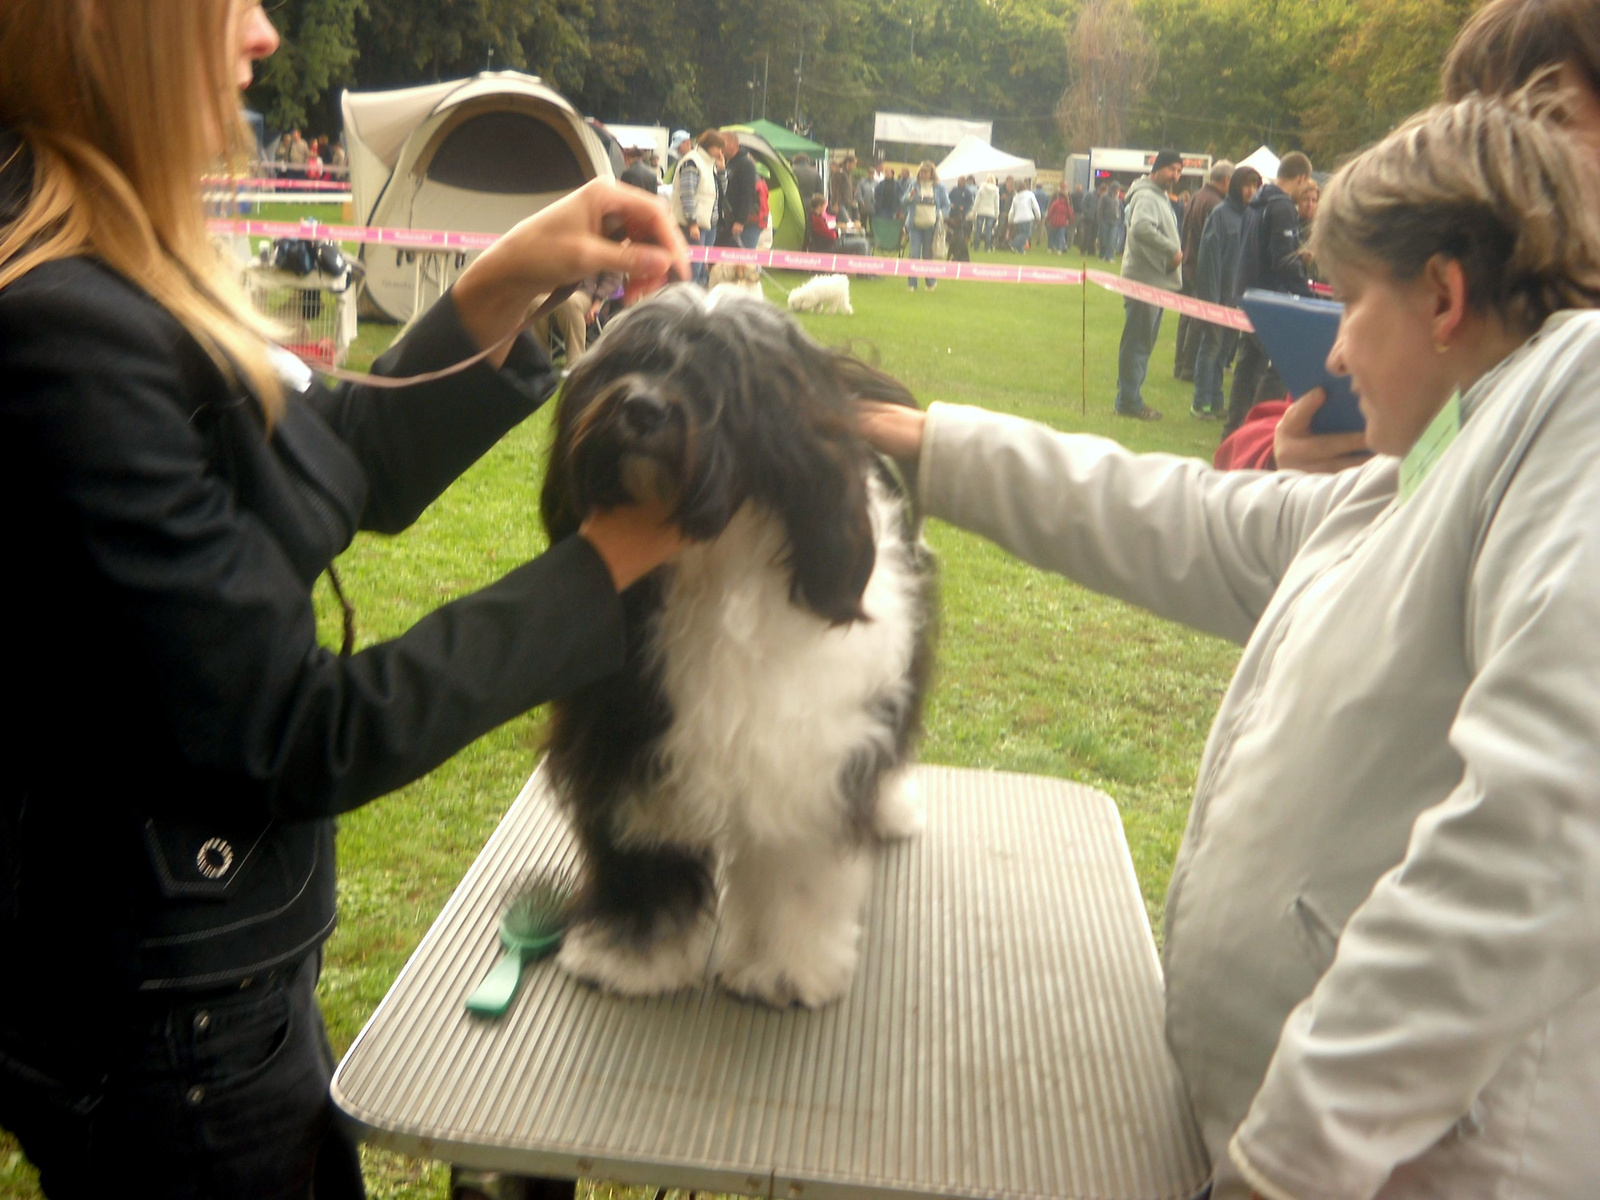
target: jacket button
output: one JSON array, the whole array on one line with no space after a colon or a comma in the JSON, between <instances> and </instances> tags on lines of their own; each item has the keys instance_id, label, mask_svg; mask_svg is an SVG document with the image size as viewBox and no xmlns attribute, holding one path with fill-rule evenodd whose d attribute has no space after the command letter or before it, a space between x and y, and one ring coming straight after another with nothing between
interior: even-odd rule
<instances>
[{"instance_id":1,"label":"jacket button","mask_svg":"<svg viewBox=\"0 0 1600 1200\"><path fill-rule=\"evenodd\" d=\"M203 1086L199 1085L194 1085L187 1091L185 1099L190 1106L197 1106L201 1104L205 1097L205 1090Z\"/></svg>"},{"instance_id":2,"label":"jacket button","mask_svg":"<svg viewBox=\"0 0 1600 1200\"><path fill-rule=\"evenodd\" d=\"M209 1012L205 1010L201 1010L193 1016L193 1027L196 1032L203 1033L209 1026L211 1019Z\"/></svg>"},{"instance_id":3,"label":"jacket button","mask_svg":"<svg viewBox=\"0 0 1600 1200\"><path fill-rule=\"evenodd\" d=\"M234 852L229 842L219 837L213 837L202 844L196 856L197 869L206 879L218 879L229 871L234 861Z\"/></svg>"}]
</instances>

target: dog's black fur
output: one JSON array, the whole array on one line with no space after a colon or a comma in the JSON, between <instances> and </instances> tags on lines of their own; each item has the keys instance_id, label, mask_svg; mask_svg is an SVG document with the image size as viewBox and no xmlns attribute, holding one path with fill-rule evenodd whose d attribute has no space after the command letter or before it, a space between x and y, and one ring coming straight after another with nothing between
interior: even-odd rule
<instances>
[{"instance_id":1,"label":"dog's black fur","mask_svg":"<svg viewBox=\"0 0 1600 1200\"><path fill-rule=\"evenodd\" d=\"M779 517L788 535L791 602L836 625L866 619L862 599L877 553L867 505L866 473L875 470L899 487L855 430L854 401L871 399L916 407L904 385L850 355L818 346L787 313L758 300L734 299L708 310L703 297L687 287L669 289L621 317L568 377L559 400L556 434L542 495L542 514L552 542L575 532L588 512L637 500L644 489L667 501L687 536L713 540L747 501ZM547 737L549 770L575 824L585 863L574 919L599 921L636 944L700 917L714 902L714 861L704 847L655 846L642 850L618 845L615 816L627 795L650 787L660 770L655 751L673 716L649 648L669 566L635 584L623 595L628 651L623 670L555 703ZM893 732L892 751L863 751L842 771L851 835L865 839L880 777L907 761L920 728L922 702L931 676L935 617L934 573L911 528L924 584L908 703L885 699L881 719ZM653 478L630 478L628 463L652 463Z\"/></svg>"}]
</instances>

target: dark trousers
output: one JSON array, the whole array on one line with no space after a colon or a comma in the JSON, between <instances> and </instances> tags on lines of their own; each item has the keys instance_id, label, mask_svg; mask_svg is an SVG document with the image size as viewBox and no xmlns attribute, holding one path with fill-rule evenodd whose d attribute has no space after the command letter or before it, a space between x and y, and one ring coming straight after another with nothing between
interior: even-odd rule
<instances>
[{"instance_id":1,"label":"dark trousers","mask_svg":"<svg viewBox=\"0 0 1600 1200\"><path fill-rule=\"evenodd\" d=\"M1222 387L1224 368L1234 353L1240 337L1240 331L1196 320L1193 324L1198 330L1199 346L1194 374L1194 395L1192 409L1222 415L1225 405Z\"/></svg>"},{"instance_id":2,"label":"dark trousers","mask_svg":"<svg viewBox=\"0 0 1600 1200\"><path fill-rule=\"evenodd\" d=\"M19 1139L51 1200L74 1200L150 1191L173 1200L221 1200L231 1198L345 1200L365 1195L355 1145L335 1123L328 1087L334 1063L314 996L318 965L317 955L241 990L108 1001L90 1052L68 1035L43 1035L37 1030L0 1029L0 1123Z\"/></svg>"},{"instance_id":3,"label":"dark trousers","mask_svg":"<svg viewBox=\"0 0 1600 1200\"><path fill-rule=\"evenodd\" d=\"M1241 336L1237 362L1230 392L1227 420L1223 432L1224 437L1231 433L1243 423L1250 409L1262 398L1279 399L1285 395L1286 390L1281 378L1272 366L1263 346L1255 334L1247 333Z\"/></svg>"},{"instance_id":4,"label":"dark trousers","mask_svg":"<svg viewBox=\"0 0 1600 1200\"><path fill-rule=\"evenodd\" d=\"M1177 330L1177 338L1174 367L1174 377L1188 381L1194 379L1205 322L1180 314ZM1192 284L1184 287L1183 294L1191 297L1194 293Z\"/></svg>"},{"instance_id":5,"label":"dark trousers","mask_svg":"<svg viewBox=\"0 0 1600 1200\"><path fill-rule=\"evenodd\" d=\"M1163 313L1162 308L1125 297L1125 323L1119 350L1119 372L1116 411L1127 414L1139 412L1143 407L1142 386L1148 371L1149 360L1158 335Z\"/></svg>"}]
</instances>

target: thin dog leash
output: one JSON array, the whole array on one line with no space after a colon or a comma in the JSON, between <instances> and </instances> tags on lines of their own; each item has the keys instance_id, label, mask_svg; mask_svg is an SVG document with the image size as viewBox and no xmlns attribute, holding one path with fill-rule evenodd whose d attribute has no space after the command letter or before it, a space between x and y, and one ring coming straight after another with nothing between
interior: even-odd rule
<instances>
[{"instance_id":1,"label":"thin dog leash","mask_svg":"<svg viewBox=\"0 0 1600 1200\"><path fill-rule=\"evenodd\" d=\"M326 366L301 359L312 370L338 380L375 388L393 390L422 385L461 373L482 362L526 332L540 319L571 296L576 289L576 284L555 289L517 328L495 343L472 356L449 367L416 375L400 377L381 376ZM340 657L349 658L353 652L356 639L356 616L354 606L347 596L334 564L329 562L326 573L342 614L342 641Z\"/></svg>"}]
</instances>

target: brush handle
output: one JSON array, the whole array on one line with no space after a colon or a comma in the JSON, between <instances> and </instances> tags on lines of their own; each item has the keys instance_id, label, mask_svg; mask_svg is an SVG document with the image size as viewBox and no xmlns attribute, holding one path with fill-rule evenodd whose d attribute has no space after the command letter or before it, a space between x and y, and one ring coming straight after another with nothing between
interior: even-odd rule
<instances>
[{"instance_id":1,"label":"brush handle","mask_svg":"<svg viewBox=\"0 0 1600 1200\"><path fill-rule=\"evenodd\" d=\"M513 950L506 953L492 969L465 1002L468 1011L488 1016L501 1016L507 1011L519 985L523 964L523 957L520 950Z\"/></svg>"}]
</instances>

